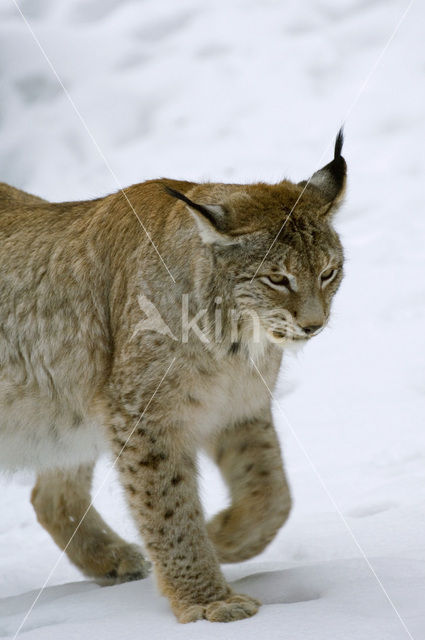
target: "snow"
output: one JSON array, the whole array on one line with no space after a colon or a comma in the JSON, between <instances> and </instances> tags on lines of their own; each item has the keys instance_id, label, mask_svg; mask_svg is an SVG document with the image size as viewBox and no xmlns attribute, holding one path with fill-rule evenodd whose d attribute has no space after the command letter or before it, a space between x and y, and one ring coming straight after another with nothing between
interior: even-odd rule
<instances>
[{"instance_id":1,"label":"snow","mask_svg":"<svg viewBox=\"0 0 425 640\"><path fill-rule=\"evenodd\" d=\"M406 0L309 0L305 2L271 0L135 1L127 0L22 0L19 4L74 104L67 97L12 0L0 0L0 159L2 180L54 200L93 197L148 178L162 176L233 181L303 179L330 159L331 143L342 120L347 116L345 153L351 177L347 201L336 222L347 252L346 278L336 301L331 327L311 342L297 359L289 355L281 375L274 411L296 504L289 521L261 557L223 569L237 589L260 598L265 604L254 618L226 625L204 622L178 626L165 599L157 594L153 579L103 589L83 577L62 557L20 633L29 640L88 638L244 638L384 640L425 637L425 557L425 390L423 361L425 308L423 187L425 116L423 27L424 3L414 3L383 56L379 57L408 4ZM12 638L60 555L58 548L37 523L29 501L32 476L23 474L1 479L0 560L0 637ZM113 472L95 502L110 524L131 541L139 540ZM209 515L222 506L227 496L216 469L202 459L202 492ZM100 486L112 463L100 462L95 485Z\"/></svg>"}]
</instances>

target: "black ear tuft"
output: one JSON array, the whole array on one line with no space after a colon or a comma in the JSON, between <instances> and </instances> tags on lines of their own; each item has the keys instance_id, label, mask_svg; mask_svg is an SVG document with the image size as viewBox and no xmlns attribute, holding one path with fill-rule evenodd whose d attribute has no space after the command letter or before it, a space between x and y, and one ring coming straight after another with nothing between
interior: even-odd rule
<instances>
[{"instance_id":1,"label":"black ear tuft","mask_svg":"<svg viewBox=\"0 0 425 640\"><path fill-rule=\"evenodd\" d=\"M335 142L334 155L334 159L341 157L341 153L343 145L344 139L343 128L342 126L337 135Z\"/></svg>"},{"instance_id":2,"label":"black ear tuft","mask_svg":"<svg viewBox=\"0 0 425 640\"><path fill-rule=\"evenodd\" d=\"M201 238L205 244L227 245L231 245L238 242L238 237L229 233L228 224L228 211L225 205L221 204L200 204L193 201L184 194L163 183L164 190L170 196L184 202L187 206L190 213L195 220Z\"/></svg>"},{"instance_id":3,"label":"black ear tuft","mask_svg":"<svg viewBox=\"0 0 425 640\"><path fill-rule=\"evenodd\" d=\"M181 199L185 196L175 189L165 184L162 185L166 193L172 197L179 199Z\"/></svg>"},{"instance_id":4,"label":"black ear tuft","mask_svg":"<svg viewBox=\"0 0 425 640\"><path fill-rule=\"evenodd\" d=\"M344 140L343 129L342 126L337 135L335 142L334 155L334 159L325 167L332 176L334 180L334 185L337 189L342 187L344 183L346 175L347 169L345 160L341 154L343 144Z\"/></svg>"},{"instance_id":5,"label":"black ear tuft","mask_svg":"<svg viewBox=\"0 0 425 640\"><path fill-rule=\"evenodd\" d=\"M336 136L334 151L334 159L321 169L315 172L308 181L304 181L298 184L307 189L314 189L316 193L320 193L324 203L322 210L322 214L330 214L337 206L341 201L344 194L346 182L347 166L345 160L341 154L344 139L343 132L342 127Z\"/></svg>"},{"instance_id":6,"label":"black ear tuft","mask_svg":"<svg viewBox=\"0 0 425 640\"><path fill-rule=\"evenodd\" d=\"M168 195L169 195L184 202L189 206L194 209L199 210L202 206L195 203L188 198L184 194L173 188L168 186L169 185L164 185L164 189Z\"/></svg>"},{"instance_id":7,"label":"black ear tuft","mask_svg":"<svg viewBox=\"0 0 425 640\"><path fill-rule=\"evenodd\" d=\"M218 227L217 218L208 207L194 202L182 193L166 185L163 186L167 194L173 197L182 201L193 210L197 211L203 215L214 227Z\"/></svg>"}]
</instances>

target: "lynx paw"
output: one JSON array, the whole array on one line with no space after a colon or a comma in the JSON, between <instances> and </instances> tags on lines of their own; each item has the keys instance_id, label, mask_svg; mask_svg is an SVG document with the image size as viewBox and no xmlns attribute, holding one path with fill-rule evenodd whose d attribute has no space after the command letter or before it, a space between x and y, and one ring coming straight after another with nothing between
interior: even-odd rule
<instances>
[{"instance_id":1,"label":"lynx paw","mask_svg":"<svg viewBox=\"0 0 425 640\"><path fill-rule=\"evenodd\" d=\"M107 550L109 557L108 565L112 567L102 575L96 577L96 581L103 586L108 586L125 582L139 580L145 578L149 575L152 564L144 558L138 546L134 544L126 544L124 545L111 545Z\"/></svg>"},{"instance_id":2,"label":"lynx paw","mask_svg":"<svg viewBox=\"0 0 425 640\"><path fill-rule=\"evenodd\" d=\"M181 623L195 622L196 620L205 619L214 622L229 622L239 620L250 617L256 614L261 604L259 601L249 596L240 594L235 594L224 600L214 601L204 605L189 605L181 610L176 614L178 619Z\"/></svg>"},{"instance_id":3,"label":"lynx paw","mask_svg":"<svg viewBox=\"0 0 425 640\"><path fill-rule=\"evenodd\" d=\"M220 562L225 563L241 562L260 554L268 544L272 541L279 529L287 519L290 508L290 502L289 497L287 501L283 500L278 503L266 508L266 499L264 499L261 511L249 502L246 504L234 505L220 512L209 521L207 525L208 534L216 550Z\"/></svg>"},{"instance_id":4,"label":"lynx paw","mask_svg":"<svg viewBox=\"0 0 425 640\"><path fill-rule=\"evenodd\" d=\"M253 536L250 530L250 523L252 530L252 525L241 510L230 507L216 515L207 525L208 534L215 547L220 562L225 563L231 563L244 561L258 554L265 546L267 541L263 538L261 529L257 532L258 536ZM251 535L247 534L248 531Z\"/></svg>"}]
</instances>

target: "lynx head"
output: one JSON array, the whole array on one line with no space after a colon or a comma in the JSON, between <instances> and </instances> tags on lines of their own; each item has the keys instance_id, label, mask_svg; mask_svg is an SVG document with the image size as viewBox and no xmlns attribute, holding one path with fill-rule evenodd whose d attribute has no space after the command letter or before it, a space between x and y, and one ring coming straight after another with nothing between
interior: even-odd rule
<instances>
[{"instance_id":1,"label":"lynx head","mask_svg":"<svg viewBox=\"0 0 425 640\"><path fill-rule=\"evenodd\" d=\"M341 130L336 140L333 160L305 181L295 184L286 180L274 185L260 184L244 185L201 185L191 192L191 199L179 192L167 187L168 194L185 202L196 222L200 236L213 264L209 281L205 283L210 296L219 296L236 309L241 319L243 335L247 336L247 327L257 325L257 330L249 333L250 339L267 340L281 345L306 340L320 332L328 320L331 303L343 276L343 252L339 238L332 226L332 219L343 198L346 179L346 164L341 154L343 139Z\"/></svg>"}]
</instances>

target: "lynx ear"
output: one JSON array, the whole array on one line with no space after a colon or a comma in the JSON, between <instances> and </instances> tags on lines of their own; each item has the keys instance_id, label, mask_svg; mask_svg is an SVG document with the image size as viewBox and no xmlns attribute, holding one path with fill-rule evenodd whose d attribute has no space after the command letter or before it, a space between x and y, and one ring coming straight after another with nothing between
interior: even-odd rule
<instances>
[{"instance_id":1,"label":"lynx ear","mask_svg":"<svg viewBox=\"0 0 425 640\"><path fill-rule=\"evenodd\" d=\"M213 244L228 245L237 242L236 238L229 235L225 232L226 208L220 204L212 204L206 205L195 203L182 193L166 185L164 190L171 196L182 201L186 204L189 211L197 224L200 236L204 243L209 244Z\"/></svg>"},{"instance_id":2,"label":"lynx ear","mask_svg":"<svg viewBox=\"0 0 425 640\"><path fill-rule=\"evenodd\" d=\"M307 186L307 190L311 188L320 193L321 198L324 202L322 207L318 210L320 215L329 215L334 212L342 200L345 191L347 167L345 160L341 154L343 143L343 131L341 127L336 138L334 152L334 159L324 167L313 174L309 181L299 182L300 186Z\"/></svg>"}]
</instances>

